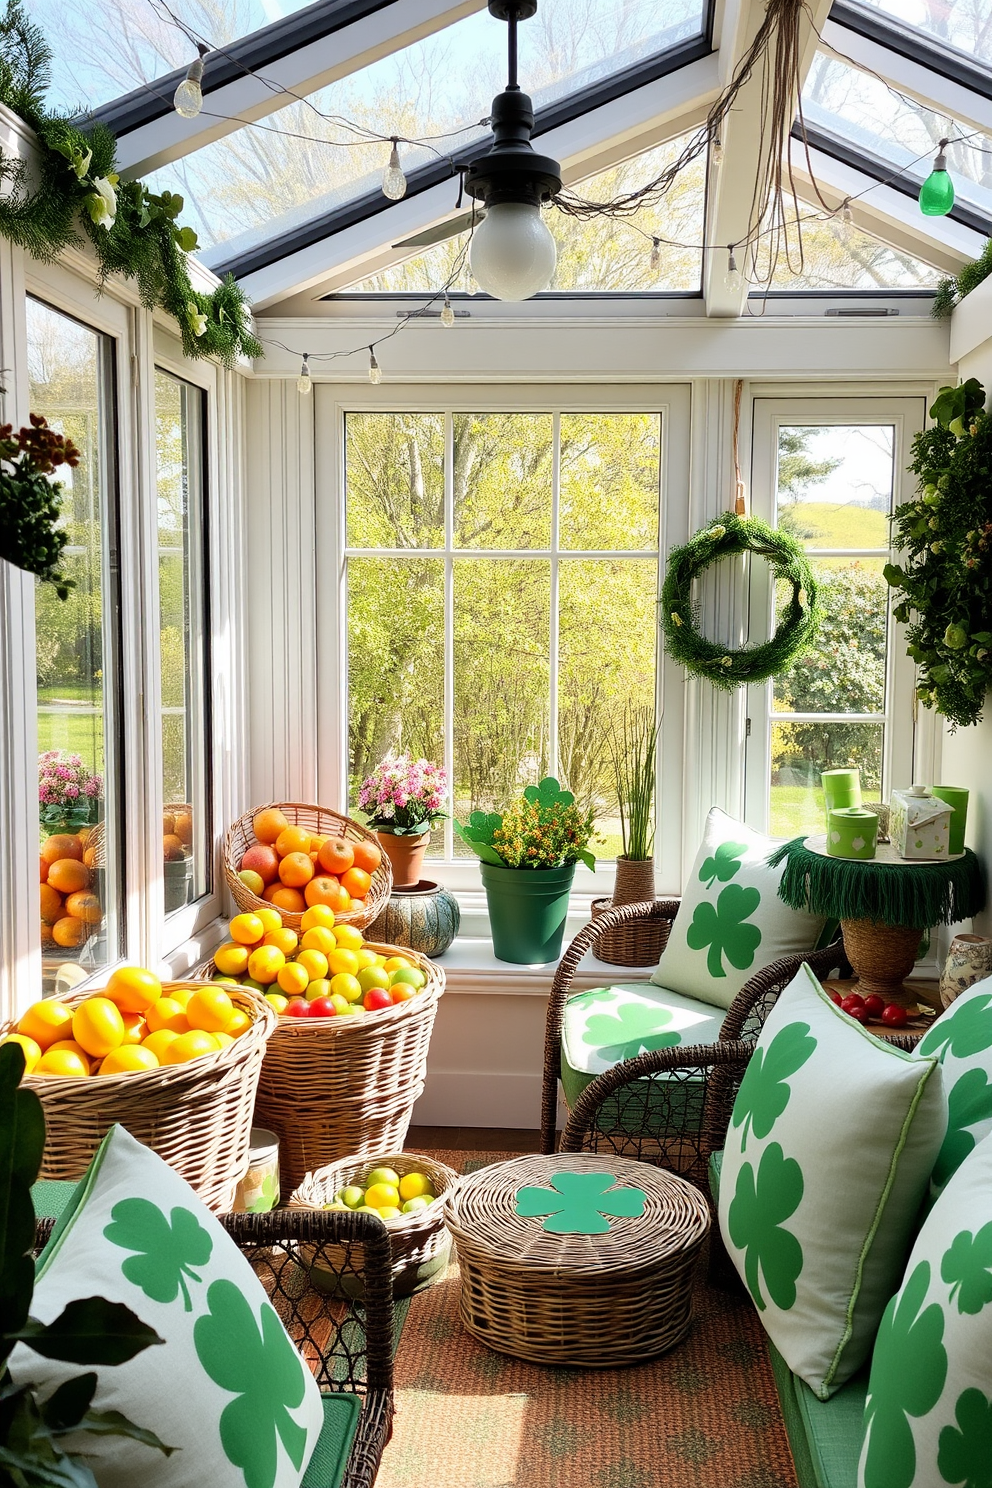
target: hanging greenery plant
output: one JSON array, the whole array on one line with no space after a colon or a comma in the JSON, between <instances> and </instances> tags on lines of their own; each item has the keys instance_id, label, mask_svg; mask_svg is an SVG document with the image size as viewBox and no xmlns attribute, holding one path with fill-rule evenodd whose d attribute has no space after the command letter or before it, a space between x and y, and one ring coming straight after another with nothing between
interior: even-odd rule
<instances>
[{"instance_id":1,"label":"hanging greenery plant","mask_svg":"<svg viewBox=\"0 0 992 1488\"><path fill-rule=\"evenodd\" d=\"M920 433L913 442L911 470L920 478L918 496L895 509L894 526L897 545L908 554L902 564L887 564L883 575L899 596L893 616L907 625L908 653L918 664L918 701L944 715L954 728L978 723L992 679L992 418L984 411L985 391L974 377L956 388L943 388L929 412L936 425Z\"/></svg>"},{"instance_id":2,"label":"hanging greenery plant","mask_svg":"<svg viewBox=\"0 0 992 1488\"><path fill-rule=\"evenodd\" d=\"M668 653L691 673L707 678L715 686L727 690L782 674L813 643L818 627L817 587L813 572L799 544L788 534L773 529L759 519L740 517L729 511L670 553L661 599L661 620ZM733 650L705 638L699 630L698 609L691 597L692 582L716 561L748 552L767 558L777 578L788 582L792 591L770 641Z\"/></svg>"},{"instance_id":3,"label":"hanging greenery plant","mask_svg":"<svg viewBox=\"0 0 992 1488\"><path fill-rule=\"evenodd\" d=\"M136 281L143 305L163 308L178 321L185 354L191 358L213 357L230 367L240 357L261 357L262 348L253 333L249 303L231 275L210 294L194 290L184 256L198 245L194 230L177 222L184 198L171 192L154 194L139 180L119 180L114 134L98 122L81 129L66 117L46 111L43 100L50 80L51 51L39 27L28 19L19 0L9 0L0 25L0 101L31 126L37 136L40 160L36 169L0 154L0 185L8 188L0 198L0 233L43 262L53 262L67 248L88 239L96 251L102 283L113 273Z\"/></svg>"},{"instance_id":4,"label":"hanging greenery plant","mask_svg":"<svg viewBox=\"0 0 992 1488\"><path fill-rule=\"evenodd\" d=\"M22 427L16 434L10 424L0 426L0 557L19 568L53 584L60 599L66 600L75 582L58 568L69 535L59 524L62 513L60 507L61 485L48 479L60 464L75 467L79 460L79 452L70 440L50 429L42 416L31 414L29 428Z\"/></svg>"},{"instance_id":5,"label":"hanging greenery plant","mask_svg":"<svg viewBox=\"0 0 992 1488\"><path fill-rule=\"evenodd\" d=\"M992 273L992 239L990 239L977 259L965 265L954 278L946 278L940 281L936 289L931 312L934 318L940 319L949 316L956 305Z\"/></svg>"}]
</instances>

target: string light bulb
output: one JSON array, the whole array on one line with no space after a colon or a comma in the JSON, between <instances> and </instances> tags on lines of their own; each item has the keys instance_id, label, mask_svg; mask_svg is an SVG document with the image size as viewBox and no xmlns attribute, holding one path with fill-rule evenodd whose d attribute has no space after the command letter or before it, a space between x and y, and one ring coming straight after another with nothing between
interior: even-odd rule
<instances>
[{"instance_id":1,"label":"string light bulb","mask_svg":"<svg viewBox=\"0 0 992 1488\"><path fill-rule=\"evenodd\" d=\"M303 355L301 370L297 382L297 388L299 393L304 396L308 396L312 390L312 380L309 367L308 354Z\"/></svg>"},{"instance_id":2,"label":"string light bulb","mask_svg":"<svg viewBox=\"0 0 992 1488\"><path fill-rule=\"evenodd\" d=\"M369 381L374 385L378 385L382 380L382 370L375 356L374 347L370 345L369 350L370 358L368 372Z\"/></svg>"},{"instance_id":3,"label":"string light bulb","mask_svg":"<svg viewBox=\"0 0 992 1488\"><path fill-rule=\"evenodd\" d=\"M728 249L728 260L726 273L724 279L724 286L729 292L736 293L741 290L743 283L743 277L736 261L734 244L729 244Z\"/></svg>"},{"instance_id":4,"label":"string light bulb","mask_svg":"<svg viewBox=\"0 0 992 1488\"><path fill-rule=\"evenodd\" d=\"M719 167L723 164L725 156L725 150L721 139L718 134L712 141L711 150L711 159L714 166Z\"/></svg>"},{"instance_id":5,"label":"string light bulb","mask_svg":"<svg viewBox=\"0 0 992 1488\"><path fill-rule=\"evenodd\" d=\"M923 184L919 193L919 203L922 213L929 216L943 216L948 214L953 207L955 198L953 183L948 172L945 152L948 140L940 139L938 151L931 174Z\"/></svg>"},{"instance_id":6,"label":"string light bulb","mask_svg":"<svg viewBox=\"0 0 992 1488\"><path fill-rule=\"evenodd\" d=\"M398 201L404 196L407 190L407 180L400 163L397 137L392 137L390 153L387 166L384 172L382 180L382 192L390 200Z\"/></svg>"},{"instance_id":7,"label":"string light bulb","mask_svg":"<svg viewBox=\"0 0 992 1488\"><path fill-rule=\"evenodd\" d=\"M652 274L656 274L659 270L660 266L660 241L658 237L653 237L651 250L649 267Z\"/></svg>"},{"instance_id":8,"label":"string light bulb","mask_svg":"<svg viewBox=\"0 0 992 1488\"><path fill-rule=\"evenodd\" d=\"M440 315L440 319L442 326L450 328L455 325L455 313L447 294L445 292L443 306Z\"/></svg>"},{"instance_id":9,"label":"string light bulb","mask_svg":"<svg viewBox=\"0 0 992 1488\"><path fill-rule=\"evenodd\" d=\"M843 222L849 225L853 224L854 220L854 216L850 200L848 197L842 205L840 214Z\"/></svg>"},{"instance_id":10,"label":"string light bulb","mask_svg":"<svg viewBox=\"0 0 992 1488\"><path fill-rule=\"evenodd\" d=\"M189 119L197 117L202 110L203 98L201 84L204 72L204 58L209 49L203 44L198 42L198 56L189 66L185 77L176 88L173 101L175 110L181 117Z\"/></svg>"}]
</instances>

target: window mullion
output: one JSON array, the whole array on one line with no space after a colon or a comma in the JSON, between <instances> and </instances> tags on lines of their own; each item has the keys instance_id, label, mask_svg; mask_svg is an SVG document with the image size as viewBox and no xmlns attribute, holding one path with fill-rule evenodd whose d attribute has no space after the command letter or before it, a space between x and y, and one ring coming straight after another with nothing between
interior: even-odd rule
<instances>
[{"instance_id":1,"label":"window mullion","mask_svg":"<svg viewBox=\"0 0 992 1488\"><path fill-rule=\"evenodd\" d=\"M449 409L445 414L444 445L444 662L444 765L448 782L448 815L444 828L444 856L446 861L451 861L454 855L452 818L454 811L454 579L453 571L454 517L453 507L454 491L453 461L454 453L453 414Z\"/></svg>"},{"instance_id":2,"label":"window mullion","mask_svg":"<svg viewBox=\"0 0 992 1488\"><path fill-rule=\"evenodd\" d=\"M551 525L550 593L549 678L550 695L549 718L549 773L559 779L558 699L559 653L559 599L558 588L559 554L560 462L560 411L552 414L552 502Z\"/></svg>"}]
</instances>

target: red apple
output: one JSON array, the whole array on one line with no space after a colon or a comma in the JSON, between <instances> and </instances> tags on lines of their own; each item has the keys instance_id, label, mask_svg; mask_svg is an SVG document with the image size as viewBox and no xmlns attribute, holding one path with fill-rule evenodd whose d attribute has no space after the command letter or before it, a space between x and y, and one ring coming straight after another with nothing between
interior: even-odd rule
<instances>
[{"instance_id":1,"label":"red apple","mask_svg":"<svg viewBox=\"0 0 992 1488\"><path fill-rule=\"evenodd\" d=\"M865 1007L870 1017L874 1019L880 1018L886 1005L884 1000L879 994L871 994L864 999Z\"/></svg>"},{"instance_id":2,"label":"red apple","mask_svg":"<svg viewBox=\"0 0 992 1488\"><path fill-rule=\"evenodd\" d=\"M308 1004L310 1017L332 1017L338 1015L338 1011L331 998L331 996L315 998Z\"/></svg>"},{"instance_id":3,"label":"red apple","mask_svg":"<svg viewBox=\"0 0 992 1488\"><path fill-rule=\"evenodd\" d=\"M367 1012L371 1012L384 1009L393 1005L390 992L384 989L372 988L364 995L363 1004Z\"/></svg>"},{"instance_id":4,"label":"red apple","mask_svg":"<svg viewBox=\"0 0 992 1488\"><path fill-rule=\"evenodd\" d=\"M296 1018L301 1018L310 1016L310 1010L311 1004L302 998L294 998L287 1006L283 1015Z\"/></svg>"},{"instance_id":5,"label":"red apple","mask_svg":"<svg viewBox=\"0 0 992 1488\"><path fill-rule=\"evenodd\" d=\"M828 990L828 998L837 1006L841 1006L842 1002L841 994L834 990Z\"/></svg>"},{"instance_id":6,"label":"red apple","mask_svg":"<svg viewBox=\"0 0 992 1488\"><path fill-rule=\"evenodd\" d=\"M273 884L279 877L279 857L274 847L257 843L246 850L239 865L240 870L247 870L257 873L265 885Z\"/></svg>"},{"instance_id":7,"label":"red apple","mask_svg":"<svg viewBox=\"0 0 992 1488\"><path fill-rule=\"evenodd\" d=\"M908 1021L908 1011L903 1007L896 1004L890 1004L885 1006L881 1014L882 1022L893 1028L899 1028L905 1026Z\"/></svg>"},{"instance_id":8,"label":"red apple","mask_svg":"<svg viewBox=\"0 0 992 1488\"><path fill-rule=\"evenodd\" d=\"M867 1022L869 1016L866 1009L864 1000L858 994L852 994L842 999L841 1006L843 1011L860 1023Z\"/></svg>"}]
</instances>

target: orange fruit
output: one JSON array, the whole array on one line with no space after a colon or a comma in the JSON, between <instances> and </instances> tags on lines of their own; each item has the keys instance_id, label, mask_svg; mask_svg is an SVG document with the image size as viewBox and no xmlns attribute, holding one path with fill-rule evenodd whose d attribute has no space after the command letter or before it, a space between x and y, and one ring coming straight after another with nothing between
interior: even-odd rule
<instances>
[{"instance_id":1,"label":"orange fruit","mask_svg":"<svg viewBox=\"0 0 992 1488\"><path fill-rule=\"evenodd\" d=\"M336 949L329 954L327 959L329 968L332 974L345 973L354 976L358 969L356 953L347 949Z\"/></svg>"},{"instance_id":2,"label":"orange fruit","mask_svg":"<svg viewBox=\"0 0 992 1488\"><path fill-rule=\"evenodd\" d=\"M181 1007L185 1010L196 989L196 988L188 986L178 986L173 984L169 984L169 990L167 995L173 1000L179 1003Z\"/></svg>"},{"instance_id":3,"label":"orange fruit","mask_svg":"<svg viewBox=\"0 0 992 1488\"><path fill-rule=\"evenodd\" d=\"M120 1010L108 997L95 996L87 998L76 1007L72 1022L73 1039L93 1058L102 1058L122 1044L125 1036L125 1028Z\"/></svg>"},{"instance_id":4,"label":"orange fruit","mask_svg":"<svg viewBox=\"0 0 992 1488\"><path fill-rule=\"evenodd\" d=\"M45 951L50 951L55 947L55 943L52 926L42 921L40 927L40 936L42 949Z\"/></svg>"},{"instance_id":5,"label":"orange fruit","mask_svg":"<svg viewBox=\"0 0 992 1488\"><path fill-rule=\"evenodd\" d=\"M143 1071L160 1067L160 1061L152 1049L142 1046L124 1045L106 1055L96 1073L100 1076Z\"/></svg>"},{"instance_id":6,"label":"orange fruit","mask_svg":"<svg viewBox=\"0 0 992 1488\"><path fill-rule=\"evenodd\" d=\"M176 814L175 819L174 831L184 846L188 847L192 845L193 837L193 825L191 813L180 812Z\"/></svg>"},{"instance_id":7,"label":"orange fruit","mask_svg":"<svg viewBox=\"0 0 992 1488\"><path fill-rule=\"evenodd\" d=\"M49 864L42 855L40 858L40 882L44 885L47 881Z\"/></svg>"},{"instance_id":8,"label":"orange fruit","mask_svg":"<svg viewBox=\"0 0 992 1488\"><path fill-rule=\"evenodd\" d=\"M307 884L304 893L308 905L312 907L326 907L333 913L333 904L338 900L341 886L339 880L331 875L318 875Z\"/></svg>"},{"instance_id":9,"label":"orange fruit","mask_svg":"<svg viewBox=\"0 0 992 1488\"><path fill-rule=\"evenodd\" d=\"M255 835L259 842L265 844L275 843L278 837L289 825L287 819L281 811L276 808L266 808L256 813L252 824Z\"/></svg>"},{"instance_id":10,"label":"orange fruit","mask_svg":"<svg viewBox=\"0 0 992 1488\"><path fill-rule=\"evenodd\" d=\"M235 1040L252 1026L252 1020L248 1013L241 1009L235 1009L230 1022L224 1032Z\"/></svg>"},{"instance_id":11,"label":"orange fruit","mask_svg":"<svg viewBox=\"0 0 992 1488\"><path fill-rule=\"evenodd\" d=\"M382 853L377 844L364 840L349 844L353 850L354 867L361 869L371 875L380 867L382 859Z\"/></svg>"},{"instance_id":12,"label":"orange fruit","mask_svg":"<svg viewBox=\"0 0 992 1488\"><path fill-rule=\"evenodd\" d=\"M99 924L103 915L102 907L96 895L87 891L79 891L68 896L65 905L66 913L70 916L90 925Z\"/></svg>"},{"instance_id":13,"label":"orange fruit","mask_svg":"<svg viewBox=\"0 0 992 1488\"><path fill-rule=\"evenodd\" d=\"M43 1000L30 1006L17 1022L17 1032L33 1040L43 1051L56 1041L69 1036L72 1022L72 1009L60 1002L53 1000Z\"/></svg>"},{"instance_id":14,"label":"orange fruit","mask_svg":"<svg viewBox=\"0 0 992 1488\"><path fill-rule=\"evenodd\" d=\"M41 846L41 858L50 866L60 860L82 860L83 848L76 836L67 834L57 834L50 836Z\"/></svg>"},{"instance_id":15,"label":"orange fruit","mask_svg":"<svg viewBox=\"0 0 992 1488\"><path fill-rule=\"evenodd\" d=\"M141 1047L152 1052L160 1063L164 1063L164 1056L166 1049L180 1036L175 1032L165 1027L148 1035L143 1041Z\"/></svg>"},{"instance_id":16,"label":"orange fruit","mask_svg":"<svg viewBox=\"0 0 992 1488\"><path fill-rule=\"evenodd\" d=\"M173 833L163 836L163 858L165 862L180 861L185 858L185 850L181 839Z\"/></svg>"},{"instance_id":17,"label":"orange fruit","mask_svg":"<svg viewBox=\"0 0 992 1488\"><path fill-rule=\"evenodd\" d=\"M282 858L279 869L279 876L281 881L285 886L298 889L309 883L314 873L314 866L307 854L301 851L293 851Z\"/></svg>"},{"instance_id":18,"label":"orange fruit","mask_svg":"<svg viewBox=\"0 0 992 1488\"><path fill-rule=\"evenodd\" d=\"M252 913L241 913L232 918L229 925L229 933L232 940L244 946L253 946L260 942L266 932L265 927L260 917Z\"/></svg>"},{"instance_id":19,"label":"orange fruit","mask_svg":"<svg viewBox=\"0 0 992 1488\"><path fill-rule=\"evenodd\" d=\"M207 1054L218 1052L219 1047L211 1033L201 1030L192 1030L179 1037L166 1048L162 1063L169 1065L184 1063Z\"/></svg>"},{"instance_id":20,"label":"orange fruit","mask_svg":"<svg viewBox=\"0 0 992 1488\"><path fill-rule=\"evenodd\" d=\"M340 837L329 837L318 853L318 860L325 873L332 875L339 875L349 870L354 865L354 853L352 845L345 839Z\"/></svg>"},{"instance_id":21,"label":"orange fruit","mask_svg":"<svg viewBox=\"0 0 992 1488\"><path fill-rule=\"evenodd\" d=\"M263 944L276 946L287 958L296 950L298 943L297 933L285 926L275 930L271 930L266 933L263 940Z\"/></svg>"},{"instance_id":22,"label":"orange fruit","mask_svg":"<svg viewBox=\"0 0 992 1488\"><path fill-rule=\"evenodd\" d=\"M301 928L303 932L320 927L330 929L334 927L335 917L333 912L327 905L317 904L308 908L302 917Z\"/></svg>"},{"instance_id":23,"label":"orange fruit","mask_svg":"<svg viewBox=\"0 0 992 1488\"><path fill-rule=\"evenodd\" d=\"M310 849L310 834L306 829L296 826L287 826L279 835L275 842L275 848L281 859L295 853L309 854Z\"/></svg>"},{"instance_id":24,"label":"orange fruit","mask_svg":"<svg viewBox=\"0 0 992 1488\"><path fill-rule=\"evenodd\" d=\"M145 1014L162 996L162 982L152 973L140 967L123 966L113 972L103 993L116 1004L122 1013L133 1012Z\"/></svg>"},{"instance_id":25,"label":"orange fruit","mask_svg":"<svg viewBox=\"0 0 992 1488\"><path fill-rule=\"evenodd\" d=\"M271 903L283 911L295 913L301 913L307 908L304 896L298 889L279 884L271 886L267 889L264 897Z\"/></svg>"},{"instance_id":26,"label":"orange fruit","mask_svg":"<svg viewBox=\"0 0 992 1488\"><path fill-rule=\"evenodd\" d=\"M147 1035L148 1031L146 1020L142 1015L135 1013L122 1014L124 1029L123 1046L141 1044Z\"/></svg>"},{"instance_id":27,"label":"orange fruit","mask_svg":"<svg viewBox=\"0 0 992 1488\"><path fill-rule=\"evenodd\" d=\"M336 928L335 934L338 948L351 950L356 952L360 950L364 943L363 933L356 926L348 925L341 925Z\"/></svg>"},{"instance_id":28,"label":"orange fruit","mask_svg":"<svg viewBox=\"0 0 992 1488\"><path fill-rule=\"evenodd\" d=\"M347 890L340 884L332 892L328 902L337 915L348 912L352 907L353 901Z\"/></svg>"},{"instance_id":29,"label":"orange fruit","mask_svg":"<svg viewBox=\"0 0 992 1488\"><path fill-rule=\"evenodd\" d=\"M306 948L299 952L294 964L304 970L308 982L325 978L329 969L327 955L318 949Z\"/></svg>"},{"instance_id":30,"label":"orange fruit","mask_svg":"<svg viewBox=\"0 0 992 1488\"><path fill-rule=\"evenodd\" d=\"M286 963L286 959L282 951L274 946L262 945L254 950L249 959L248 968L249 976L254 980L266 986L276 981L279 971Z\"/></svg>"},{"instance_id":31,"label":"orange fruit","mask_svg":"<svg viewBox=\"0 0 992 1488\"><path fill-rule=\"evenodd\" d=\"M83 853L83 864L89 868L97 867L97 849L94 847L87 847Z\"/></svg>"},{"instance_id":32,"label":"orange fruit","mask_svg":"<svg viewBox=\"0 0 992 1488\"><path fill-rule=\"evenodd\" d=\"M187 1005L186 1014L191 1029L212 1032L226 1029L232 1020L235 1009L230 997L222 986L206 986L192 995Z\"/></svg>"},{"instance_id":33,"label":"orange fruit","mask_svg":"<svg viewBox=\"0 0 992 1488\"><path fill-rule=\"evenodd\" d=\"M15 1043L21 1046L25 1060L24 1075L30 1075L41 1058L42 1050L36 1041L26 1035L18 1033L13 1033L0 1040L0 1046L9 1043Z\"/></svg>"},{"instance_id":34,"label":"orange fruit","mask_svg":"<svg viewBox=\"0 0 992 1488\"><path fill-rule=\"evenodd\" d=\"M49 866L48 884L61 893L68 894L87 889L90 887L91 872L79 859L67 857L57 860Z\"/></svg>"},{"instance_id":35,"label":"orange fruit","mask_svg":"<svg viewBox=\"0 0 992 1488\"><path fill-rule=\"evenodd\" d=\"M63 901L61 895L52 887L46 883L42 883L40 890L40 905L41 917L44 922L51 925L64 916Z\"/></svg>"},{"instance_id":36,"label":"orange fruit","mask_svg":"<svg viewBox=\"0 0 992 1488\"><path fill-rule=\"evenodd\" d=\"M162 826L163 836L175 833L175 817L174 813L164 812L162 820Z\"/></svg>"},{"instance_id":37,"label":"orange fruit","mask_svg":"<svg viewBox=\"0 0 992 1488\"><path fill-rule=\"evenodd\" d=\"M243 974L247 969L251 952L247 946L231 942L220 947L214 954L213 960L217 970L226 976L237 976Z\"/></svg>"},{"instance_id":38,"label":"orange fruit","mask_svg":"<svg viewBox=\"0 0 992 1488\"><path fill-rule=\"evenodd\" d=\"M77 840L81 846L85 849L95 828L87 826L78 829L76 836Z\"/></svg>"},{"instance_id":39,"label":"orange fruit","mask_svg":"<svg viewBox=\"0 0 992 1488\"><path fill-rule=\"evenodd\" d=\"M68 1078L90 1077L90 1062L82 1050L78 1053L69 1048L63 1047L59 1049L50 1049L43 1053L33 1072L35 1075Z\"/></svg>"},{"instance_id":40,"label":"orange fruit","mask_svg":"<svg viewBox=\"0 0 992 1488\"><path fill-rule=\"evenodd\" d=\"M256 908L253 912L262 922L266 934L282 928L282 919L277 909L268 906Z\"/></svg>"},{"instance_id":41,"label":"orange fruit","mask_svg":"<svg viewBox=\"0 0 992 1488\"><path fill-rule=\"evenodd\" d=\"M304 950L315 950L327 955L336 948L337 943L336 934L321 925L305 930L301 943Z\"/></svg>"},{"instance_id":42,"label":"orange fruit","mask_svg":"<svg viewBox=\"0 0 992 1488\"><path fill-rule=\"evenodd\" d=\"M303 961L289 962L279 969L276 979L279 988L285 993L291 996L303 994L312 979ZM305 956L309 953L304 951L301 955Z\"/></svg>"},{"instance_id":43,"label":"orange fruit","mask_svg":"<svg viewBox=\"0 0 992 1488\"><path fill-rule=\"evenodd\" d=\"M341 886L354 898L363 898L371 886L371 874L357 867L353 867L341 876Z\"/></svg>"},{"instance_id":44,"label":"orange fruit","mask_svg":"<svg viewBox=\"0 0 992 1488\"><path fill-rule=\"evenodd\" d=\"M147 1025L151 1033L167 1030L179 1035L188 1031L190 1026L185 1010L180 1003L167 996L163 996L148 1009L146 1016Z\"/></svg>"},{"instance_id":45,"label":"orange fruit","mask_svg":"<svg viewBox=\"0 0 992 1488\"><path fill-rule=\"evenodd\" d=\"M58 920L52 927L53 939L57 945L67 948L78 948L87 938L87 927L82 920L67 916Z\"/></svg>"},{"instance_id":46,"label":"orange fruit","mask_svg":"<svg viewBox=\"0 0 992 1488\"><path fill-rule=\"evenodd\" d=\"M327 840L327 835L311 835L308 850L311 854L316 854Z\"/></svg>"}]
</instances>

